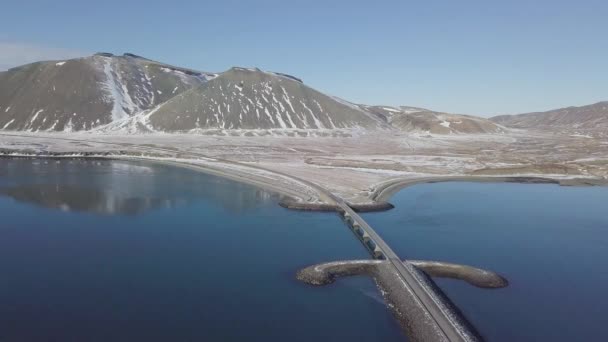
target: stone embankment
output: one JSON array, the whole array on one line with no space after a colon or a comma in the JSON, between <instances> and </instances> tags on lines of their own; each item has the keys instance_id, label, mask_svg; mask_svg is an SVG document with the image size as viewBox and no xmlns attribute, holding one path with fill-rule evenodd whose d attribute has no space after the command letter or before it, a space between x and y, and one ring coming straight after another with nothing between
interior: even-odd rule
<instances>
[{"instance_id":1,"label":"stone embankment","mask_svg":"<svg viewBox=\"0 0 608 342\"><path fill-rule=\"evenodd\" d=\"M474 286L481 288L502 288L508 286L508 280L494 272L465 265L433 261L408 260L407 261L430 277L443 278L448 278L462 280ZM365 275L377 277L378 273L378 266L388 262L383 260L352 260L350 261L339 261L320 264L311 266L303 269L298 272L296 278L308 284L319 286L330 284L334 282L337 278L346 276Z\"/></svg>"}]
</instances>

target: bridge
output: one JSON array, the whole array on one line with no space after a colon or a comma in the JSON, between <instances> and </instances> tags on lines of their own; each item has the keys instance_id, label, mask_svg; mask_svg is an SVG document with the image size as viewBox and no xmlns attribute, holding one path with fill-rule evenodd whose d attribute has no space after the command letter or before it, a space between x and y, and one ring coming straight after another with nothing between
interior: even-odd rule
<instances>
[{"instance_id":1,"label":"bridge","mask_svg":"<svg viewBox=\"0 0 608 342\"><path fill-rule=\"evenodd\" d=\"M414 301L418 304L424 315L433 318L429 321L435 327L428 327L428 331L434 331L434 338L438 341L470 341L475 340L474 334L467 332L467 327L462 324L446 306L440 294L436 293L435 288L429 286L423 282L415 274L415 267L406 261L402 261L384 240L376 233L372 227L341 199L331 195L339 208L340 212L355 234L363 243L374 259L387 260L394 269Z\"/></svg>"}]
</instances>

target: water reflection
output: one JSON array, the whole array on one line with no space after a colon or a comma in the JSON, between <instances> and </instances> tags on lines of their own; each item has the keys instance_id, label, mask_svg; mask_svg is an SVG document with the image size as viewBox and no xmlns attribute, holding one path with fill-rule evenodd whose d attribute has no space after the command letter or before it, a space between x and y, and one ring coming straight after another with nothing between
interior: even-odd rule
<instances>
[{"instance_id":1,"label":"water reflection","mask_svg":"<svg viewBox=\"0 0 608 342\"><path fill-rule=\"evenodd\" d=\"M190 170L167 166L137 162L83 159L52 159L0 158L0 196L6 196L18 201L64 211L74 211L108 215L136 215L147 211L186 205L200 201L214 203L233 213L237 213L252 209L265 202L278 200L278 196L262 190L238 191L240 187L251 189L249 186L229 181Z\"/></svg>"}]
</instances>

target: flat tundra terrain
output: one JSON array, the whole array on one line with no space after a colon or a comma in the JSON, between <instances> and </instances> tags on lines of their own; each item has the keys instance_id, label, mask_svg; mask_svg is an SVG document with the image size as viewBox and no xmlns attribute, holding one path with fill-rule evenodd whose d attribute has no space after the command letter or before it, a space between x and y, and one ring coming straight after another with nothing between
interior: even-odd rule
<instances>
[{"instance_id":1,"label":"flat tundra terrain","mask_svg":"<svg viewBox=\"0 0 608 342\"><path fill-rule=\"evenodd\" d=\"M510 130L501 134L432 135L428 134L396 133L392 131L353 131L325 134L300 134L296 131L273 131L265 135L242 132L229 132L224 135L215 134L178 134L160 133L146 134L54 133L0 132L0 152L5 155L36 155L40 154L63 155L95 155L125 158L139 157L197 165L228 177L255 183L306 201L324 201L314 190L306 189L306 181L321 186L349 202L355 204L371 203L386 184L458 176L462 179L469 179L507 176L548 178L568 184L604 184L608 178L608 137L584 135Z\"/></svg>"}]
</instances>

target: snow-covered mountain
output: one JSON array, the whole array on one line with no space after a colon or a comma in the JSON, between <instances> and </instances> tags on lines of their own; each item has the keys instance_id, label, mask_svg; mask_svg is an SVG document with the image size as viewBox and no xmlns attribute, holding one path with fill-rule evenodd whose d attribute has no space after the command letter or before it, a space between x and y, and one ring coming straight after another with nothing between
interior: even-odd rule
<instances>
[{"instance_id":1,"label":"snow-covered mountain","mask_svg":"<svg viewBox=\"0 0 608 342\"><path fill-rule=\"evenodd\" d=\"M256 69L232 68L213 79L178 95L151 110L129 119L114 123L101 129L108 130L138 130L176 132L187 132L212 129L227 130L268 130L273 129L294 130L323 130L360 128L365 129L389 129L388 125L377 117L355 105L339 99L325 95L305 85L297 78L289 75L267 72Z\"/></svg>"},{"instance_id":2,"label":"snow-covered mountain","mask_svg":"<svg viewBox=\"0 0 608 342\"><path fill-rule=\"evenodd\" d=\"M267 130L271 129L294 130L376 129L390 128L383 120L353 104L321 93L307 86L296 77L280 73L265 72L258 69L233 68L220 74L215 74L171 66L131 54L116 56L106 53L99 53L94 56L64 61L39 62L11 69L0 73L0 129L27 131L112 131L135 133L150 132L190 132L200 130Z\"/></svg>"},{"instance_id":3,"label":"snow-covered mountain","mask_svg":"<svg viewBox=\"0 0 608 342\"><path fill-rule=\"evenodd\" d=\"M93 56L63 61L39 62L11 69L0 73L0 129L36 131L73 131L88 130L124 119L154 107L185 91L204 83L215 75L166 65L130 54L119 56L103 53Z\"/></svg>"},{"instance_id":4,"label":"snow-covered mountain","mask_svg":"<svg viewBox=\"0 0 608 342\"><path fill-rule=\"evenodd\" d=\"M301 79L285 74L245 68L233 68L221 73L203 72L169 65L131 54L116 56L106 53L99 53L89 57L60 61L39 62L0 72L0 130L29 131L86 131L136 133L159 132L243 131L294 130L370 130L383 129L435 134L491 134L504 132L508 127L521 128L587 128L608 127L608 101L589 106L566 108L547 112L495 117L490 120L471 116L442 113L421 108L359 105L321 93L303 83Z\"/></svg>"}]
</instances>

